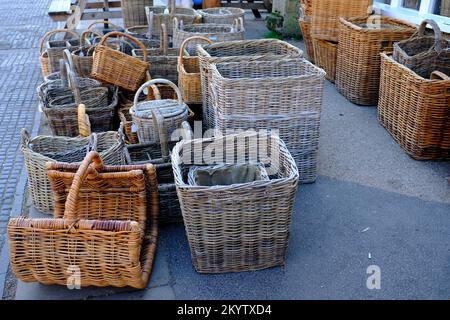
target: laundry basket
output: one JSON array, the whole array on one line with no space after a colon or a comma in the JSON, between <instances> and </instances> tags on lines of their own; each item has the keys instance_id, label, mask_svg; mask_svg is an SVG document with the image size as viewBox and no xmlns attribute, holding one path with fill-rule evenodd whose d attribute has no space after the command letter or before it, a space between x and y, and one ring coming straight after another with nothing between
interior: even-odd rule
<instances>
[{"instance_id":1,"label":"laundry basket","mask_svg":"<svg viewBox=\"0 0 450 320\"><path fill-rule=\"evenodd\" d=\"M275 135L242 134L225 136L209 139L199 139L179 142L173 150L172 159L175 181L194 267L199 273L215 273L249 271L284 265L290 230L291 218L298 181L298 173L295 162L281 139ZM187 180L188 171L194 166L249 163L249 159L261 163L266 167L270 180L261 180L245 183L210 186L191 186ZM237 163L232 161L236 158L235 152L237 148L243 152L237 156ZM216 150L213 158L207 156L211 150Z\"/></svg>"},{"instance_id":2,"label":"laundry basket","mask_svg":"<svg viewBox=\"0 0 450 320\"><path fill-rule=\"evenodd\" d=\"M77 170L68 194L64 210L64 218L31 219L22 217L10 219L8 226L10 260L13 271L17 278L25 282L39 282L45 284L92 286L108 286L123 287L128 286L141 289L146 287L150 276L155 255L158 232L157 218L158 214L158 203L153 195L152 201L141 200L145 197L144 174L141 168L125 168L117 167L111 168L112 172L104 173L101 159L97 152L90 152ZM150 207L148 227L143 238L142 227L138 221L129 221L90 219L80 219L82 210L79 209L86 201L83 183L86 179L94 178L96 180L104 178L109 184L114 178L128 181L121 184L136 184L129 189L128 201L136 201L138 210L146 210L146 206ZM97 195L97 199L105 196L106 190L101 190ZM79 283L73 281L73 273L79 274ZM153 177L156 171L150 166ZM116 217L122 212L115 212ZM93 167L89 164L94 161Z\"/></svg>"},{"instance_id":3,"label":"laundry basket","mask_svg":"<svg viewBox=\"0 0 450 320\"><path fill-rule=\"evenodd\" d=\"M284 59L277 61L256 61L221 63L212 65L210 69L212 77L211 93L213 98L213 107L215 111L214 126L220 133L225 134L230 130L263 130L267 129L276 130L285 143L296 162L299 170L299 179L301 183L313 183L317 177L318 146L325 72L308 61L301 59Z\"/></svg>"},{"instance_id":4,"label":"laundry basket","mask_svg":"<svg viewBox=\"0 0 450 320\"><path fill-rule=\"evenodd\" d=\"M214 114L209 88L211 81L209 69L213 63L253 60L269 61L278 60L287 57L303 57L303 51L286 42L275 39L260 39L258 40L251 40L233 41L209 44L201 46L197 45L197 52L199 57L201 78L201 82L203 106L203 130L214 128Z\"/></svg>"},{"instance_id":5,"label":"laundry basket","mask_svg":"<svg viewBox=\"0 0 450 320\"><path fill-rule=\"evenodd\" d=\"M195 36L200 36L205 37L214 42L220 42L238 40L245 40L245 30L242 18L237 19L231 24L213 24L209 23L205 24L195 24L185 25L181 21L179 24L177 18L174 18L173 41L173 46L179 48L185 39ZM187 48L188 53L194 52L196 42L192 41ZM203 41L199 42L203 44Z\"/></svg>"},{"instance_id":6,"label":"laundry basket","mask_svg":"<svg viewBox=\"0 0 450 320\"><path fill-rule=\"evenodd\" d=\"M86 155L88 151L95 150L99 152L105 164L118 165L126 164L123 154L124 141L122 135L116 132L95 133L89 137L75 137L75 138L55 136L38 136L32 139L26 130L22 130L21 147L24 157L28 180L28 187L34 207L39 210L45 213L52 214L54 206L54 201L49 180L47 176L46 162L56 162L77 163L82 161Z\"/></svg>"},{"instance_id":7,"label":"laundry basket","mask_svg":"<svg viewBox=\"0 0 450 320\"><path fill-rule=\"evenodd\" d=\"M380 122L407 153L416 160L450 160L450 64L447 59L446 66L446 73L434 71L436 64L428 64L428 73L425 78L414 71L393 60L389 55L382 53L381 58L380 98L378 105L378 118ZM419 71L423 74L425 70L420 66Z\"/></svg>"},{"instance_id":8,"label":"laundry basket","mask_svg":"<svg viewBox=\"0 0 450 320\"><path fill-rule=\"evenodd\" d=\"M340 93L353 103L360 105L371 106L376 105L378 101L380 73L380 53L384 51L392 51L394 43L408 38L417 30L416 26L404 21L383 16L374 15L369 17L360 17L347 19L341 18L340 23L339 45L336 75L336 86Z\"/></svg>"}]
</instances>

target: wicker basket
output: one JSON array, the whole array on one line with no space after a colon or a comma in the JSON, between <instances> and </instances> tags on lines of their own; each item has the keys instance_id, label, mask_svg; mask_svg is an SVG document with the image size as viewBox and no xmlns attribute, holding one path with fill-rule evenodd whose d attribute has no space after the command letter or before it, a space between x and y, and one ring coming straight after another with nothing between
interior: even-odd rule
<instances>
[{"instance_id":1,"label":"wicker basket","mask_svg":"<svg viewBox=\"0 0 450 320\"><path fill-rule=\"evenodd\" d=\"M152 109L154 122L158 126L159 142L155 143L146 143L142 144L128 145L124 148L125 158L128 164L141 164L152 163L156 167L158 182L158 190L160 213L159 221L163 224L175 223L182 222L182 216L177 195L172 168L170 161L170 152L177 141L169 142L168 139L167 130L164 125L164 120L162 114L156 109ZM192 139L193 135L190 127L187 122L182 122L183 135L183 139Z\"/></svg>"},{"instance_id":2,"label":"wicker basket","mask_svg":"<svg viewBox=\"0 0 450 320\"><path fill-rule=\"evenodd\" d=\"M215 8L210 8L199 10L199 12L203 19L203 23L222 24L233 24L235 20L241 18L244 22L245 10L239 8L229 7L223 8L217 7Z\"/></svg>"},{"instance_id":3,"label":"wicker basket","mask_svg":"<svg viewBox=\"0 0 450 320\"><path fill-rule=\"evenodd\" d=\"M179 90L174 83L164 79L153 79L143 84L136 93L134 104L130 111L133 121L137 128L137 133L140 143L154 143L159 142L159 137L158 128L155 127L152 113L152 109L158 108L164 117L164 126L167 130L167 134L170 136L176 129L181 128L182 122L188 120L189 108L183 101ZM174 89L177 95L177 100L169 99L157 100L138 102L138 98L141 92L146 88L150 87L154 90L153 84L157 84L160 83L168 85Z\"/></svg>"},{"instance_id":4,"label":"wicker basket","mask_svg":"<svg viewBox=\"0 0 450 320\"><path fill-rule=\"evenodd\" d=\"M129 286L142 289L146 287L150 276L155 255L158 232L157 218L159 214L155 191L148 202L145 198L145 188L142 167L103 167L98 154L94 152L89 154L80 166L73 179L73 183L70 188L65 207L64 218L54 219L30 219L21 217L11 219L8 225L8 232L10 247L10 261L16 277L26 282L39 282L45 284L92 286L113 286L120 287ZM127 192L128 202L135 202L138 210L143 211L151 207L146 235L142 237L141 225L135 221L101 220L81 220L79 214L83 211L86 200L86 191L82 188L83 182L88 178L90 182L102 179L111 186L96 192L96 200L104 196L108 205L117 206L109 198L109 189L117 190L127 183L134 186L121 191L123 193ZM150 166L149 172L153 189L156 183L154 168ZM79 273L80 283L74 283L72 274ZM122 211L112 212L117 217ZM94 166L90 166L90 161L94 161Z\"/></svg>"},{"instance_id":5,"label":"wicker basket","mask_svg":"<svg viewBox=\"0 0 450 320\"><path fill-rule=\"evenodd\" d=\"M153 36L147 25L144 25L140 26L135 26L127 28L125 31L127 33L141 41L146 48L151 49L159 48L160 46L160 41L159 37Z\"/></svg>"},{"instance_id":6,"label":"wicker basket","mask_svg":"<svg viewBox=\"0 0 450 320\"><path fill-rule=\"evenodd\" d=\"M380 73L380 53L385 50L392 50L394 43L410 37L416 30L415 26L404 21L387 17L372 16L370 17L360 17L348 19L341 19L339 41L339 45L336 76L336 87L347 99L356 104L361 105L376 105L378 101Z\"/></svg>"},{"instance_id":7,"label":"wicker basket","mask_svg":"<svg viewBox=\"0 0 450 320\"><path fill-rule=\"evenodd\" d=\"M210 66L215 63L238 61L258 60L265 61L277 60L282 58L291 56L296 57L301 57L304 53L299 49L286 42L275 39L262 39L258 40L253 40L235 41L216 43L204 46L197 46L197 52L199 57L201 77L201 82L203 105L203 126L204 130L214 128L214 110L212 106L211 96L209 92L209 86L211 82L211 78L209 70Z\"/></svg>"},{"instance_id":8,"label":"wicker basket","mask_svg":"<svg viewBox=\"0 0 450 320\"><path fill-rule=\"evenodd\" d=\"M177 69L179 50L178 48L168 48L168 35L166 25L162 23L161 27L160 38L160 49L146 49L145 52L141 49L137 49L133 50L132 55L137 58L144 59L144 55L146 55L146 60L149 64L151 78L160 78L169 80L177 84L178 78L178 73Z\"/></svg>"},{"instance_id":9,"label":"wicker basket","mask_svg":"<svg viewBox=\"0 0 450 320\"><path fill-rule=\"evenodd\" d=\"M124 32L123 28L115 24L110 21L104 20L97 20L95 21L94 21L88 25L87 30L90 31L96 32L101 34L101 36L105 35L110 32L116 31L120 32ZM99 25L103 26L99 29L94 27ZM109 26L107 27L104 26Z\"/></svg>"},{"instance_id":10,"label":"wicker basket","mask_svg":"<svg viewBox=\"0 0 450 320\"><path fill-rule=\"evenodd\" d=\"M278 131L279 136L283 139L296 162L299 169L300 183L313 183L317 177L318 148L321 111L325 72L304 59L284 59L278 61L236 62L215 64L210 69L212 76L212 85L211 90L215 112L214 126L221 134L226 134L228 130L269 129Z\"/></svg>"},{"instance_id":11,"label":"wicker basket","mask_svg":"<svg viewBox=\"0 0 450 320\"><path fill-rule=\"evenodd\" d=\"M31 196L33 204L38 210L49 214L53 212L53 196L51 190L50 183L47 177L46 162L61 162L74 163L82 161L88 150L95 150L99 151L106 164L117 165L125 164L125 160L123 154L124 141L122 136L116 132L111 132L94 134L90 137L78 137L74 138L53 136L38 136L32 139L24 129L22 132L22 143L21 148L24 156L28 177L28 186Z\"/></svg>"},{"instance_id":12,"label":"wicker basket","mask_svg":"<svg viewBox=\"0 0 450 320\"><path fill-rule=\"evenodd\" d=\"M98 37L102 36L95 31L87 30L81 34L80 39L80 47L75 50L71 52L71 58L73 69L79 77L90 77L91 75L93 60L93 53L96 45L91 45L88 39L88 35L94 35Z\"/></svg>"},{"instance_id":13,"label":"wicker basket","mask_svg":"<svg viewBox=\"0 0 450 320\"><path fill-rule=\"evenodd\" d=\"M446 17L450 17L450 1L446 0L441 0L441 4L440 13L441 15Z\"/></svg>"},{"instance_id":14,"label":"wicker basket","mask_svg":"<svg viewBox=\"0 0 450 320\"><path fill-rule=\"evenodd\" d=\"M121 32L111 32L104 36L96 47L94 53L92 71L92 77L101 81L118 86L126 90L133 91L137 90L144 81L148 70L147 53L143 44L133 37ZM121 52L112 49L105 45L104 44L107 39L112 36L119 36L127 38L139 46L143 51L143 61L139 60L138 58L129 56Z\"/></svg>"},{"instance_id":15,"label":"wicker basket","mask_svg":"<svg viewBox=\"0 0 450 320\"><path fill-rule=\"evenodd\" d=\"M122 0L121 2L122 12L124 24L126 28L134 26L146 24L146 20L145 7L153 5L153 0Z\"/></svg>"},{"instance_id":16,"label":"wicker basket","mask_svg":"<svg viewBox=\"0 0 450 320\"><path fill-rule=\"evenodd\" d=\"M152 29L154 30L156 36L160 36L160 25L164 24L168 26L172 26L174 18L177 18L178 21L182 21L186 25L201 22L202 17L196 10L188 8L182 8L178 7L169 9L170 13L168 14L164 14L165 6L146 6L145 9L145 13L147 17L147 23L153 25ZM168 29L168 35L173 37L173 29L170 27ZM154 16L150 22L150 16ZM153 12L153 14L150 13Z\"/></svg>"},{"instance_id":17,"label":"wicker basket","mask_svg":"<svg viewBox=\"0 0 450 320\"><path fill-rule=\"evenodd\" d=\"M319 67L324 69L326 73L326 78L330 81L334 83L336 78L336 68L338 47L338 43L317 38L313 38L313 44L314 48L316 65Z\"/></svg>"},{"instance_id":18,"label":"wicker basket","mask_svg":"<svg viewBox=\"0 0 450 320\"><path fill-rule=\"evenodd\" d=\"M65 29L56 29L46 33L41 39L39 44L40 54L40 60L42 72L42 76L45 78L50 73L59 71L59 60L63 59L62 52L66 47L66 41L60 41L61 43L64 42L64 44L60 47L54 47L50 48L50 52L47 46L47 41L52 37L59 33L64 33L69 34L75 38L79 38L78 34L73 31ZM50 62L49 51L52 58ZM76 48L72 48L73 51ZM56 43L53 44L56 45Z\"/></svg>"},{"instance_id":19,"label":"wicker basket","mask_svg":"<svg viewBox=\"0 0 450 320\"><path fill-rule=\"evenodd\" d=\"M179 142L172 151L172 162L176 185L191 253L193 265L198 272L207 273L237 272L262 269L285 264L285 256L289 238L291 218L298 181L298 172L295 162L281 139L276 136L242 134L210 139L201 139ZM190 186L185 178L192 166L223 164L240 164L248 162L249 158L272 168L269 172L271 180L263 180L239 184L209 187L205 186ZM216 150L214 159L196 157L198 151L200 155L210 154L208 150ZM230 163L236 156L235 151L237 147L244 152L237 157L238 163Z\"/></svg>"},{"instance_id":20,"label":"wicker basket","mask_svg":"<svg viewBox=\"0 0 450 320\"><path fill-rule=\"evenodd\" d=\"M429 66L427 78L424 78L402 65L383 53L381 57L380 97L378 107L378 117L380 122L407 153L416 160L450 160L450 67L450 63L447 62L447 70L446 75L441 73L439 79L431 79L433 75L439 76L438 72L433 74L433 65Z\"/></svg>"},{"instance_id":21,"label":"wicker basket","mask_svg":"<svg viewBox=\"0 0 450 320\"><path fill-rule=\"evenodd\" d=\"M158 212L157 176L153 165L127 166L106 166L95 163L95 169L99 174L89 176L88 182L82 184L75 213L79 219L92 220L109 220L132 221L138 222L144 235L147 224L147 217L153 212ZM47 163L47 173L54 196L54 218L64 218L65 205L71 185L76 177L76 173L80 166L79 164L61 163ZM150 207L156 205L156 210Z\"/></svg>"},{"instance_id":22,"label":"wicker basket","mask_svg":"<svg viewBox=\"0 0 450 320\"><path fill-rule=\"evenodd\" d=\"M198 24L184 25L182 22L178 23L178 19L174 18L173 47L180 47L185 39L195 36L200 36L205 37L214 42L220 42L238 40L245 40L245 30L242 18L234 20L234 24L227 25L221 24ZM195 46L198 42L203 44L203 41L196 42L192 40L186 50L190 53L195 51Z\"/></svg>"},{"instance_id":23,"label":"wicker basket","mask_svg":"<svg viewBox=\"0 0 450 320\"><path fill-rule=\"evenodd\" d=\"M315 63L315 56L312 38L311 35L311 18L309 17L303 17L298 20L302 34L306 51L310 62Z\"/></svg>"},{"instance_id":24,"label":"wicker basket","mask_svg":"<svg viewBox=\"0 0 450 320\"><path fill-rule=\"evenodd\" d=\"M320 38L324 40L333 41L337 41L339 33L339 19L342 17L355 17L366 16L371 13L373 0L314 0L311 5L311 32L312 36Z\"/></svg>"},{"instance_id":25,"label":"wicker basket","mask_svg":"<svg viewBox=\"0 0 450 320\"><path fill-rule=\"evenodd\" d=\"M413 70L422 77L428 78L429 76L430 65L432 65L434 70L446 72L444 71L450 64L450 42L443 38L441 30L435 21L431 20L424 20L421 25L418 33L409 39L404 40L394 44L393 58L398 62ZM433 28L435 36L425 36L426 24L430 24Z\"/></svg>"},{"instance_id":26,"label":"wicker basket","mask_svg":"<svg viewBox=\"0 0 450 320\"><path fill-rule=\"evenodd\" d=\"M53 135L74 137L79 135L79 129L77 119L77 106L83 103L86 107L86 111L90 118L92 130L96 132L102 132L112 130L114 125L114 121L115 109L118 103L118 92L117 88L109 87L101 87L87 88L80 90L77 86L73 76L69 80L71 92L67 92L65 89L54 98L49 99L49 91L46 92L48 104L44 103L42 106L42 110L46 116L48 123Z\"/></svg>"},{"instance_id":27,"label":"wicker basket","mask_svg":"<svg viewBox=\"0 0 450 320\"><path fill-rule=\"evenodd\" d=\"M182 44L180 50L180 56L178 62L178 85L182 95L183 101L188 104L202 104L201 78L200 71L199 60L198 56L193 56L185 57L184 54L186 46L189 42L194 40L196 41L201 40L208 43L212 43L212 41L205 37L195 36L196 37L187 38Z\"/></svg>"}]
</instances>

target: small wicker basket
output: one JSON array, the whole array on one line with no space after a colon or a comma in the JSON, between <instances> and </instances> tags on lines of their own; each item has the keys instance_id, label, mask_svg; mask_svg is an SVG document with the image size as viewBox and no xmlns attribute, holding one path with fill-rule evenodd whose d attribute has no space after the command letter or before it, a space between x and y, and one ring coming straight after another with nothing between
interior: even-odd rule
<instances>
[{"instance_id":1,"label":"small wicker basket","mask_svg":"<svg viewBox=\"0 0 450 320\"><path fill-rule=\"evenodd\" d=\"M99 151L103 159L106 164L117 165L125 164L123 153L124 142L121 134L116 132L95 133L90 137L78 137L38 136L32 139L26 130L22 130L22 135L21 148L24 155L28 178L28 187L32 200L34 206L39 210L45 213L51 214L54 208L53 201L53 197L49 181L47 175L46 162L59 162L74 163L81 162L86 155L88 151L93 150Z\"/></svg>"},{"instance_id":2,"label":"small wicker basket","mask_svg":"<svg viewBox=\"0 0 450 320\"><path fill-rule=\"evenodd\" d=\"M93 56L92 77L98 80L118 86L126 90L133 91L137 90L144 81L148 70L147 53L143 44L138 40L124 33L118 32L111 32L104 36L96 47ZM143 61L111 48L105 45L106 40L113 36L120 36L128 39L140 47L143 51Z\"/></svg>"},{"instance_id":3,"label":"small wicker basket","mask_svg":"<svg viewBox=\"0 0 450 320\"><path fill-rule=\"evenodd\" d=\"M10 247L10 261L16 277L26 282L40 282L44 284L57 284L67 286L76 283L71 283L72 272L78 272L80 276L80 286L113 286L120 287L129 286L141 289L146 287L150 276L155 255L158 232L158 210L155 169L151 166L105 167L98 153L90 152L77 169L67 164L50 166L59 170L51 175L59 177L62 185L67 178L73 181L70 187L64 207L64 218L44 219L13 218L9 221L8 232ZM110 192L117 193L119 198L124 197L127 204L133 203L133 207L144 216L149 207L149 219L145 226L141 225L142 221L122 221L123 208L117 206L116 197ZM121 219L107 220L95 217L99 211L90 211L97 206L97 201L103 204L100 211L109 212L107 216ZM55 191L65 193L59 185L55 185ZM144 172L146 172L149 191L146 197L147 189ZM88 190L83 187L88 178ZM146 226L145 238L142 230ZM98 189L90 190L95 185ZM81 218L85 215L89 220Z\"/></svg>"},{"instance_id":4,"label":"small wicker basket","mask_svg":"<svg viewBox=\"0 0 450 320\"><path fill-rule=\"evenodd\" d=\"M147 82L140 87L136 93L133 107L130 110L134 124L136 125L139 142L144 143L154 143L159 142L159 134L158 129L154 124L153 113L151 109L158 108L164 117L164 125L167 130L167 134L170 136L176 129L181 128L182 122L187 120L189 115L189 107L182 101L181 93L176 85L169 80L161 79L154 79ZM159 83L169 85L176 92L177 100L169 99L145 101L138 102L140 93L146 88L151 87L153 91L154 89L153 85Z\"/></svg>"}]
</instances>

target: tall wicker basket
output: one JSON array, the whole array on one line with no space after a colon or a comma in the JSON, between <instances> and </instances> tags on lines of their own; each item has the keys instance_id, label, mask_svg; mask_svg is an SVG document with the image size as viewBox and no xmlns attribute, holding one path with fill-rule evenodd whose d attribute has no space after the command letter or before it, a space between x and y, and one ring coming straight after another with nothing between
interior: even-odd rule
<instances>
[{"instance_id":1,"label":"tall wicker basket","mask_svg":"<svg viewBox=\"0 0 450 320\"><path fill-rule=\"evenodd\" d=\"M355 104L372 106L377 104L378 100L380 73L380 53L386 50L392 51L394 43L410 37L417 29L415 25L400 20L387 17L375 16L366 17L359 17L347 19L341 18L340 23L339 45L336 75L336 87L345 97Z\"/></svg>"},{"instance_id":2,"label":"tall wicker basket","mask_svg":"<svg viewBox=\"0 0 450 320\"><path fill-rule=\"evenodd\" d=\"M235 62L215 64L210 69L212 76L212 86L211 90L215 112L215 126L221 134L226 134L227 130L262 130L267 129L276 130L285 143L296 162L299 170L299 179L301 183L313 183L317 177L318 145L319 139L320 121L325 72L304 59L283 59L278 61Z\"/></svg>"},{"instance_id":3,"label":"tall wicker basket","mask_svg":"<svg viewBox=\"0 0 450 320\"><path fill-rule=\"evenodd\" d=\"M284 41L273 39L260 39L258 40L253 40L233 41L218 43L202 46L197 46L197 52L199 57L201 78L201 82L203 106L203 126L204 130L214 128L214 110L212 106L212 100L209 88L211 81L211 76L209 70L212 64L217 63L226 62L255 60L266 61L270 61L277 60L288 57L303 57L303 51Z\"/></svg>"},{"instance_id":4,"label":"tall wicker basket","mask_svg":"<svg viewBox=\"0 0 450 320\"><path fill-rule=\"evenodd\" d=\"M422 77L412 70L402 65L383 53L381 59L380 99L378 105L378 117L380 122L407 153L416 160L450 160L450 65L448 62L446 74L439 72L434 72L434 66L430 64L428 70L427 78Z\"/></svg>"},{"instance_id":5,"label":"tall wicker basket","mask_svg":"<svg viewBox=\"0 0 450 320\"><path fill-rule=\"evenodd\" d=\"M342 17L355 17L366 16L371 13L372 5L373 0L313 0L311 4L311 32L312 36L318 37L324 40L337 41L339 33L339 19Z\"/></svg>"},{"instance_id":6,"label":"tall wicker basket","mask_svg":"<svg viewBox=\"0 0 450 320\"><path fill-rule=\"evenodd\" d=\"M47 176L46 162L59 162L74 163L81 162L89 150L97 150L101 155L106 164L117 165L125 164L125 159L123 155L123 151L124 143L123 138L118 132L110 132L94 134L90 137L78 137L74 138L53 136L38 136L34 138L30 137L27 131L23 130L22 133L21 148L24 156L28 179L28 187L34 207L43 212L49 214L53 213L54 201L50 183Z\"/></svg>"},{"instance_id":7,"label":"tall wicker basket","mask_svg":"<svg viewBox=\"0 0 450 320\"><path fill-rule=\"evenodd\" d=\"M338 47L338 43L336 42L329 41L318 38L314 38L313 41L314 53L317 66L324 69L326 73L326 78L330 81L334 83L336 76L336 68Z\"/></svg>"},{"instance_id":8,"label":"tall wicker basket","mask_svg":"<svg viewBox=\"0 0 450 320\"><path fill-rule=\"evenodd\" d=\"M302 34L306 51L310 62L315 63L315 54L313 45L313 41L311 35L311 24L310 17L304 16L306 17L303 17L298 20L299 24Z\"/></svg>"},{"instance_id":9,"label":"tall wicker basket","mask_svg":"<svg viewBox=\"0 0 450 320\"><path fill-rule=\"evenodd\" d=\"M122 13L124 22L126 28L134 26L142 25L146 24L147 20L145 12L145 7L153 5L153 0L121 0Z\"/></svg>"},{"instance_id":10,"label":"tall wicker basket","mask_svg":"<svg viewBox=\"0 0 450 320\"><path fill-rule=\"evenodd\" d=\"M210 39L203 37L199 36L196 36L185 39L181 45L180 51L180 55L178 61L178 85L182 95L183 101L188 104L202 104L201 78L199 60L198 56L192 56L186 57L184 54L186 46L189 42L193 41L197 41L201 40L207 43L212 43Z\"/></svg>"},{"instance_id":11,"label":"tall wicker basket","mask_svg":"<svg viewBox=\"0 0 450 320\"><path fill-rule=\"evenodd\" d=\"M39 282L45 284L92 286L107 286L145 288L149 279L156 250L158 231L157 219L158 211L155 170L151 165L128 167L104 167L98 153L90 152L74 174L70 171L75 168L65 165L57 166L58 172L53 171L52 175L58 175L63 179L69 176L73 181L70 187L64 209L64 218L39 219L17 218L11 219L8 225L8 232L10 247L10 259L13 271L18 278L26 282ZM142 221L114 219L124 213L110 193L116 193L117 198L125 197L128 204L135 203L135 209L145 215L149 206L149 220L146 227L141 225ZM88 211L84 216L83 211L87 206L93 208L96 204L89 203L92 196L95 201L103 202L102 211L108 211L107 220L96 218L96 211ZM97 184L99 190L90 190L83 187L86 179L97 182L103 180ZM74 272L79 273L81 283L71 283L70 278ZM154 191L147 197L144 171L148 173L147 185ZM145 237L142 231L143 226L146 230Z\"/></svg>"},{"instance_id":12,"label":"tall wicker basket","mask_svg":"<svg viewBox=\"0 0 450 320\"><path fill-rule=\"evenodd\" d=\"M199 273L215 273L249 271L284 265L290 230L291 218L298 181L298 173L295 162L281 139L274 135L242 134L210 139L199 139L179 142L175 147L172 154L172 161L176 185L191 253L193 265ZM273 169L268 171L271 179L231 185L203 186L193 186L188 183L186 176L192 166L249 163L249 158ZM204 156L212 149L216 150L214 159L194 156L194 150ZM243 151L237 156L238 162L234 163L236 149Z\"/></svg>"}]
</instances>

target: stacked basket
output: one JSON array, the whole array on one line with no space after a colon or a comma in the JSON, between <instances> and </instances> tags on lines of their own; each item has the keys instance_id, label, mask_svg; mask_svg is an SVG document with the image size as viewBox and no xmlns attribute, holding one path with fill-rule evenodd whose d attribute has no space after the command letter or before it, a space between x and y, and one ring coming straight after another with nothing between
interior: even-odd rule
<instances>
[{"instance_id":1,"label":"stacked basket","mask_svg":"<svg viewBox=\"0 0 450 320\"><path fill-rule=\"evenodd\" d=\"M335 83L336 71L336 66L338 46L339 18L345 16L345 17L366 16L371 8L372 0L317 0L312 2L307 1L308 7L311 15L310 20L310 28L312 48L314 52L314 60L316 65L322 68L326 71L328 80Z\"/></svg>"}]
</instances>

